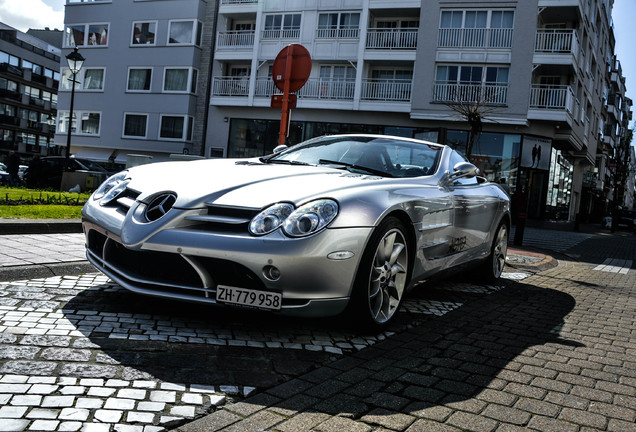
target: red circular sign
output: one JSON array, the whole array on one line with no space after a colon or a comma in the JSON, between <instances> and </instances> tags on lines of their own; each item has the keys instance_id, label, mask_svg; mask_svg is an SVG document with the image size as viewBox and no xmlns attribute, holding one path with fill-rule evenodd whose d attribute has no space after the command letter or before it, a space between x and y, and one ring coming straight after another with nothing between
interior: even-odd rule
<instances>
[{"instance_id":1,"label":"red circular sign","mask_svg":"<svg viewBox=\"0 0 636 432\"><path fill-rule=\"evenodd\" d=\"M272 71L274 83L279 90L284 92L285 81L289 79L289 91L294 92L300 90L309 78L311 70L311 58L307 49L303 46L299 44L290 44L281 50L277 56L274 62ZM291 61L291 65L287 64ZM288 70L290 72L288 77Z\"/></svg>"}]
</instances>

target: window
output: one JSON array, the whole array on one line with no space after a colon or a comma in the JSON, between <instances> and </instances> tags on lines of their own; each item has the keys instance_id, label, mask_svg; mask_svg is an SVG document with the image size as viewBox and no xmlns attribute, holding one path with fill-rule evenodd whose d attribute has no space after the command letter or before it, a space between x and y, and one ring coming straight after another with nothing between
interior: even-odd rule
<instances>
[{"instance_id":1,"label":"window","mask_svg":"<svg viewBox=\"0 0 636 432\"><path fill-rule=\"evenodd\" d=\"M192 132L192 117L187 116L161 115L160 138L187 141L191 140Z\"/></svg>"},{"instance_id":2,"label":"window","mask_svg":"<svg viewBox=\"0 0 636 432\"><path fill-rule=\"evenodd\" d=\"M181 21L171 21L169 25L168 45L191 45L193 44L200 45L202 26L200 22L193 20L185 20Z\"/></svg>"},{"instance_id":3,"label":"window","mask_svg":"<svg viewBox=\"0 0 636 432\"><path fill-rule=\"evenodd\" d=\"M105 68L83 68L76 77L75 88L76 91L82 90L87 91L104 91L104 86ZM64 90L68 91L71 90L71 84L73 80L71 71L67 68L62 68L62 80L60 90Z\"/></svg>"},{"instance_id":4,"label":"window","mask_svg":"<svg viewBox=\"0 0 636 432\"><path fill-rule=\"evenodd\" d=\"M14 106L0 103L0 115L10 116L11 117L15 117L16 108Z\"/></svg>"},{"instance_id":5,"label":"window","mask_svg":"<svg viewBox=\"0 0 636 432\"><path fill-rule=\"evenodd\" d=\"M133 92L144 92L150 91L151 86L152 68L129 68L128 75L128 81L127 90Z\"/></svg>"},{"instance_id":6,"label":"window","mask_svg":"<svg viewBox=\"0 0 636 432\"><path fill-rule=\"evenodd\" d=\"M75 111L73 117L71 128L71 132L76 134L91 135L99 135L101 119L101 113L97 112L79 111ZM69 125L69 111L64 112L59 112L58 117L58 122L57 131L60 133L67 133ZM78 133L77 126L77 119L80 118L80 128Z\"/></svg>"},{"instance_id":7,"label":"window","mask_svg":"<svg viewBox=\"0 0 636 432\"><path fill-rule=\"evenodd\" d=\"M355 86L355 80L356 72L353 66L335 65L321 65L320 70L319 97L333 99L352 99L354 94Z\"/></svg>"},{"instance_id":8,"label":"window","mask_svg":"<svg viewBox=\"0 0 636 432\"><path fill-rule=\"evenodd\" d=\"M128 137L145 138L147 134L147 126L148 114L137 114L125 113L123 136Z\"/></svg>"},{"instance_id":9,"label":"window","mask_svg":"<svg viewBox=\"0 0 636 432\"><path fill-rule=\"evenodd\" d=\"M164 79L163 92L195 92L196 88L197 70L190 68L165 68Z\"/></svg>"},{"instance_id":10,"label":"window","mask_svg":"<svg viewBox=\"0 0 636 432\"><path fill-rule=\"evenodd\" d=\"M18 83L14 81L5 79L6 78L0 78L0 89L9 91L10 92L17 93L18 91Z\"/></svg>"},{"instance_id":11,"label":"window","mask_svg":"<svg viewBox=\"0 0 636 432\"><path fill-rule=\"evenodd\" d=\"M514 11L504 10L445 10L441 12L439 38L438 45L442 47L483 47L510 48L512 43L512 31L514 23Z\"/></svg>"},{"instance_id":12,"label":"window","mask_svg":"<svg viewBox=\"0 0 636 432\"><path fill-rule=\"evenodd\" d=\"M438 65L436 71L436 79L434 87L434 101L450 101L481 102L499 105L506 104L509 79L509 66L490 66L486 67L473 65Z\"/></svg>"},{"instance_id":13,"label":"window","mask_svg":"<svg viewBox=\"0 0 636 432\"><path fill-rule=\"evenodd\" d=\"M104 90L104 68L88 68L84 70L83 85L83 90Z\"/></svg>"},{"instance_id":14,"label":"window","mask_svg":"<svg viewBox=\"0 0 636 432\"><path fill-rule=\"evenodd\" d=\"M319 19L317 37L322 38L357 38L359 35L359 27L360 13L324 13L319 15Z\"/></svg>"},{"instance_id":15,"label":"window","mask_svg":"<svg viewBox=\"0 0 636 432\"><path fill-rule=\"evenodd\" d=\"M301 14L276 14L274 15L266 15L263 36L264 39L268 39L283 38L283 39L296 38L300 38L300 32Z\"/></svg>"},{"instance_id":16,"label":"window","mask_svg":"<svg viewBox=\"0 0 636 432\"><path fill-rule=\"evenodd\" d=\"M18 67L20 62L20 58L17 57L2 51L0 51L0 63L7 63L13 66L14 66Z\"/></svg>"},{"instance_id":17,"label":"window","mask_svg":"<svg viewBox=\"0 0 636 432\"><path fill-rule=\"evenodd\" d=\"M154 20L149 22L133 22L132 38L131 43L133 45L155 45L155 40L156 28L157 24Z\"/></svg>"},{"instance_id":18,"label":"window","mask_svg":"<svg viewBox=\"0 0 636 432\"><path fill-rule=\"evenodd\" d=\"M93 46L104 46L108 45L109 24L104 23L102 24L78 24L70 25L65 27L65 37L64 41L66 47Z\"/></svg>"}]
</instances>

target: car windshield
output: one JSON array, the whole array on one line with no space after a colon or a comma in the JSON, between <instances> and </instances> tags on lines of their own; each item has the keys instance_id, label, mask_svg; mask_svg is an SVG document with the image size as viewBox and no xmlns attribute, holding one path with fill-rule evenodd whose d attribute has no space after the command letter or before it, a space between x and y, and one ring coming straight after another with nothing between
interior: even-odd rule
<instances>
[{"instance_id":1,"label":"car windshield","mask_svg":"<svg viewBox=\"0 0 636 432\"><path fill-rule=\"evenodd\" d=\"M403 140L397 138L374 136L336 136L334 137L322 137L305 142L264 160L269 163L279 163L321 165L329 165L351 171L378 175L386 177L414 177L431 175L436 172L442 146L419 142Z\"/></svg>"}]
</instances>

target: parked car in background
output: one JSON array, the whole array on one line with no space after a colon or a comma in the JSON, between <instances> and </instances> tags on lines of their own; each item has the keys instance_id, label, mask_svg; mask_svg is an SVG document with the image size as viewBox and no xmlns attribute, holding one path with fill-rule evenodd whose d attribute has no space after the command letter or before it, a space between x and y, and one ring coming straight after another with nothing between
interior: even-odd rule
<instances>
[{"instance_id":1,"label":"parked car in background","mask_svg":"<svg viewBox=\"0 0 636 432\"><path fill-rule=\"evenodd\" d=\"M636 210L621 210L618 221L618 225L620 228L624 228L632 232L636 232Z\"/></svg>"},{"instance_id":2,"label":"parked car in background","mask_svg":"<svg viewBox=\"0 0 636 432\"><path fill-rule=\"evenodd\" d=\"M6 170L6 166L4 163L0 163L0 184L8 184L9 180L9 175L7 171Z\"/></svg>"},{"instance_id":3,"label":"parked car in background","mask_svg":"<svg viewBox=\"0 0 636 432\"><path fill-rule=\"evenodd\" d=\"M486 280L498 279L504 268L510 224L510 199L500 185L479 176L479 170L450 147L420 140L376 135L336 135L314 139L266 157L247 159L213 159L140 165L112 176L95 191L82 210L88 260L121 286L138 293L179 300L305 316L328 316L343 313L353 322L375 329L386 326L394 317L410 284L443 271L473 265Z\"/></svg>"},{"instance_id":4,"label":"parked car in background","mask_svg":"<svg viewBox=\"0 0 636 432\"><path fill-rule=\"evenodd\" d=\"M29 183L35 185L33 187L58 189L61 185L62 175L64 171L66 160L65 156L49 156L41 158L41 165L40 172L37 178L30 179L30 176L35 175L28 169L25 171L25 177ZM90 160L71 157L69 160L69 171L84 173L88 176L96 177L95 188L108 177L110 173L103 167L99 164Z\"/></svg>"}]
</instances>

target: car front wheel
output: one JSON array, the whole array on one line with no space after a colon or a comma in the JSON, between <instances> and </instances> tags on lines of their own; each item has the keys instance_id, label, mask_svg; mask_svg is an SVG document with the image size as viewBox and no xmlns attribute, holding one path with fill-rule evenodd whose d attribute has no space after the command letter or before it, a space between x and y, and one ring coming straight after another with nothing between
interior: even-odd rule
<instances>
[{"instance_id":1,"label":"car front wheel","mask_svg":"<svg viewBox=\"0 0 636 432\"><path fill-rule=\"evenodd\" d=\"M352 306L356 315L361 319L361 323L368 328L379 329L386 326L395 316L401 304L409 276L409 252L405 228L399 220L391 217L387 219L375 230L363 255L356 279L352 300Z\"/></svg>"},{"instance_id":2,"label":"car front wheel","mask_svg":"<svg viewBox=\"0 0 636 432\"><path fill-rule=\"evenodd\" d=\"M491 252L489 256L481 266L481 274L486 281L493 281L499 278L503 272L507 253L508 241L508 227L503 221L497 229L491 248Z\"/></svg>"}]
</instances>

